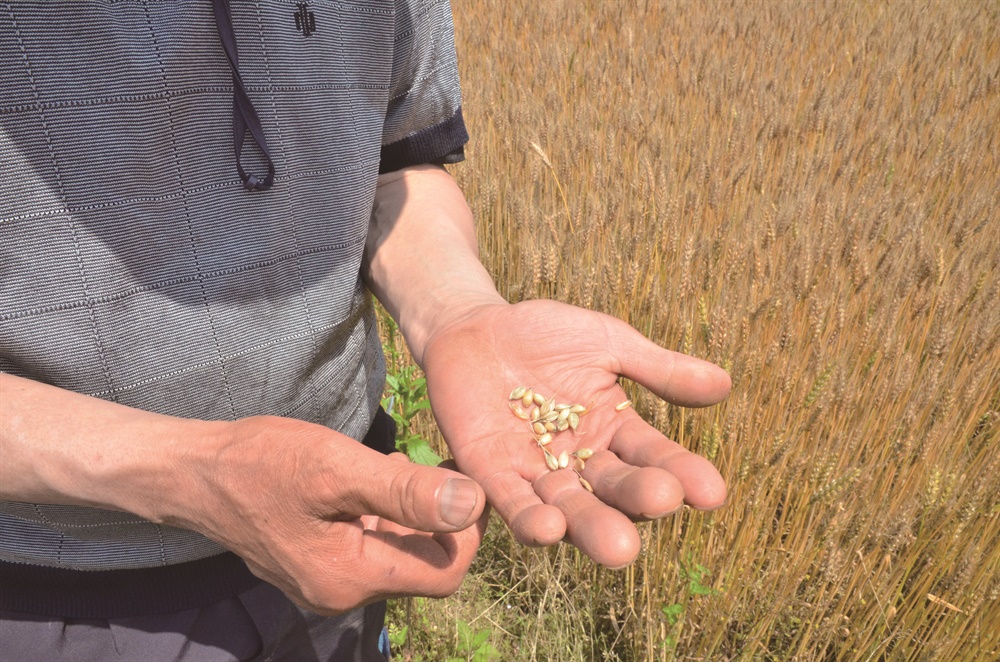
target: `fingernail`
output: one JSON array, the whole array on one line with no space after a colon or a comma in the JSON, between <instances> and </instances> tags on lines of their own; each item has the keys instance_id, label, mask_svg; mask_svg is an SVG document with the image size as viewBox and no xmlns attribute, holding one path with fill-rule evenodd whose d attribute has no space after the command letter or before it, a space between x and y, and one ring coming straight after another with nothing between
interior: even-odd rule
<instances>
[{"instance_id":1,"label":"fingernail","mask_svg":"<svg viewBox=\"0 0 1000 662\"><path fill-rule=\"evenodd\" d=\"M465 479L449 479L442 489L439 507L442 521L457 527L464 526L477 505L478 491L475 483Z\"/></svg>"}]
</instances>

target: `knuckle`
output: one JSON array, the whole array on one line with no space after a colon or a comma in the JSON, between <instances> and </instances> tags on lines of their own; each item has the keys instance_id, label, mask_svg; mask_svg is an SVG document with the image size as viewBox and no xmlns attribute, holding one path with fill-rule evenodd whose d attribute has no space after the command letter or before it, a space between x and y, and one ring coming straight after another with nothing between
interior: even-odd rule
<instances>
[{"instance_id":1,"label":"knuckle","mask_svg":"<svg viewBox=\"0 0 1000 662\"><path fill-rule=\"evenodd\" d=\"M419 473L412 471L409 465L404 465L404 470L399 471L392 477L390 485L390 495L398 501L397 505L404 520L401 524L412 524L421 521L420 512L420 484Z\"/></svg>"}]
</instances>

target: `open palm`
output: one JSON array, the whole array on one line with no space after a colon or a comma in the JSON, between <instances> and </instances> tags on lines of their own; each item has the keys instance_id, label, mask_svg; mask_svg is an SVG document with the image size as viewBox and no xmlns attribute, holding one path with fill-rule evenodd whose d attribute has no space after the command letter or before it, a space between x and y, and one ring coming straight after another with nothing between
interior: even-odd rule
<instances>
[{"instance_id":1,"label":"open palm","mask_svg":"<svg viewBox=\"0 0 1000 662\"><path fill-rule=\"evenodd\" d=\"M729 376L714 364L660 348L619 319L553 301L539 300L510 305L484 306L438 334L426 347L423 360L433 412L461 471L481 484L490 503L505 520L518 540L528 545L548 545L566 539L595 560L610 567L624 566L637 558L640 542L633 520L656 519L675 511L684 503L703 510L721 506L726 496L725 482L711 463L669 440L630 409L615 409L627 397L618 383L619 375L632 379L671 403L687 406L706 406L724 399L730 388ZM581 404L589 408L576 429L556 433L549 447L554 455L584 447L595 451L581 472L595 492L588 492L572 469L550 470L528 424L512 414L507 397L516 386L526 386L557 402Z\"/></svg>"}]
</instances>

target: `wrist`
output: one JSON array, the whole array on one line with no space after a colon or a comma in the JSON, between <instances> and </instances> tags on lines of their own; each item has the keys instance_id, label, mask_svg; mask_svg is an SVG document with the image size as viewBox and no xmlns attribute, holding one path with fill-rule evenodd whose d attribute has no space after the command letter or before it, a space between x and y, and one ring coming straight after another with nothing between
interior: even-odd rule
<instances>
[{"instance_id":1,"label":"wrist","mask_svg":"<svg viewBox=\"0 0 1000 662\"><path fill-rule=\"evenodd\" d=\"M142 452L135 452L128 462L107 467L100 478L102 482L115 481L124 487L116 496L118 507L154 522L198 530L197 522L201 519L201 510L209 505L204 477L211 472L214 460L234 436L234 423L229 421L207 421L188 419L170 419L162 428L151 430L150 436L141 443ZM215 471L223 470L216 465Z\"/></svg>"},{"instance_id":2,"label":"wrist","mask_svg":"<svg viewBox=\"0 0 1000 662\"><path fill-rule=\"evenodd\" d=\"M185 497L189 472L184 469L184 460L202 446L224 437L229 424L179 418L136 409L0 372L0 498L20 502L85 506L131 512L156 522L171 518Z\"/></svg>"},{"instance_id":3,"label":"wrist","mask_svg":"<svg viewBox=\"0 0 1000 662\"><path fill-rule=\"evenodd\" d=\"M511 305L496 292L471 291L467 289L457 289L446 293L439 292L421 301L421 306L410 313L404 310L399 311L398 324L416 363L423 368L426 348L440 336L484 310L494 307L505 307Z\"/></svg>"},{"instance_id":4,"label":"wrist","mask_svg":"<svg viewBox=\"0 0 1000 662\"><path fill-rule=\"evenodd\" d=\"M424 348L441 331L468 317L482 306L507 304L497 291L492 278L479 259L474 219L464 196L454 180L444 169L436 166L419 166L380 176L361 272L369 288L397 322L418 365L422 365Z\"/></svg>"}]
</instances>

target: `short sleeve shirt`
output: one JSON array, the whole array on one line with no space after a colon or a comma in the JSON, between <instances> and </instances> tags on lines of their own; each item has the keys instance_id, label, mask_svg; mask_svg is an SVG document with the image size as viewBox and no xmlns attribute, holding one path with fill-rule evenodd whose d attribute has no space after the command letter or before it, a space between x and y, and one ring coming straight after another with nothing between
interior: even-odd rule
<instances>
[{"instance_id":1,"label":"short sleeve shirt","mask_svg":"<svg viewBox=\"0 0 1000 662\"><path fill-rule=\"evenodd\" d=\"M246 191L237 175L233 135L233 71L223 52L210 0L128 2L41 0L0 5L0 370L141 409L216 421L266 413L321 423L360 440L367 429L382 393L384 366L370 297L359 274L377 176L386 171L419 163L460 161L465 140L450 7L446 0L264 1L230 3L242 81L258 115L275 166L274 184L268 191ZM200 559L222 552L217 544L191 532L153 524L129 514L86 508L0 502L0 560L79 569L140 568ZM249 140L242 157L248 169L261 168L263 156Z\"/></svg>"}]
</instances>

